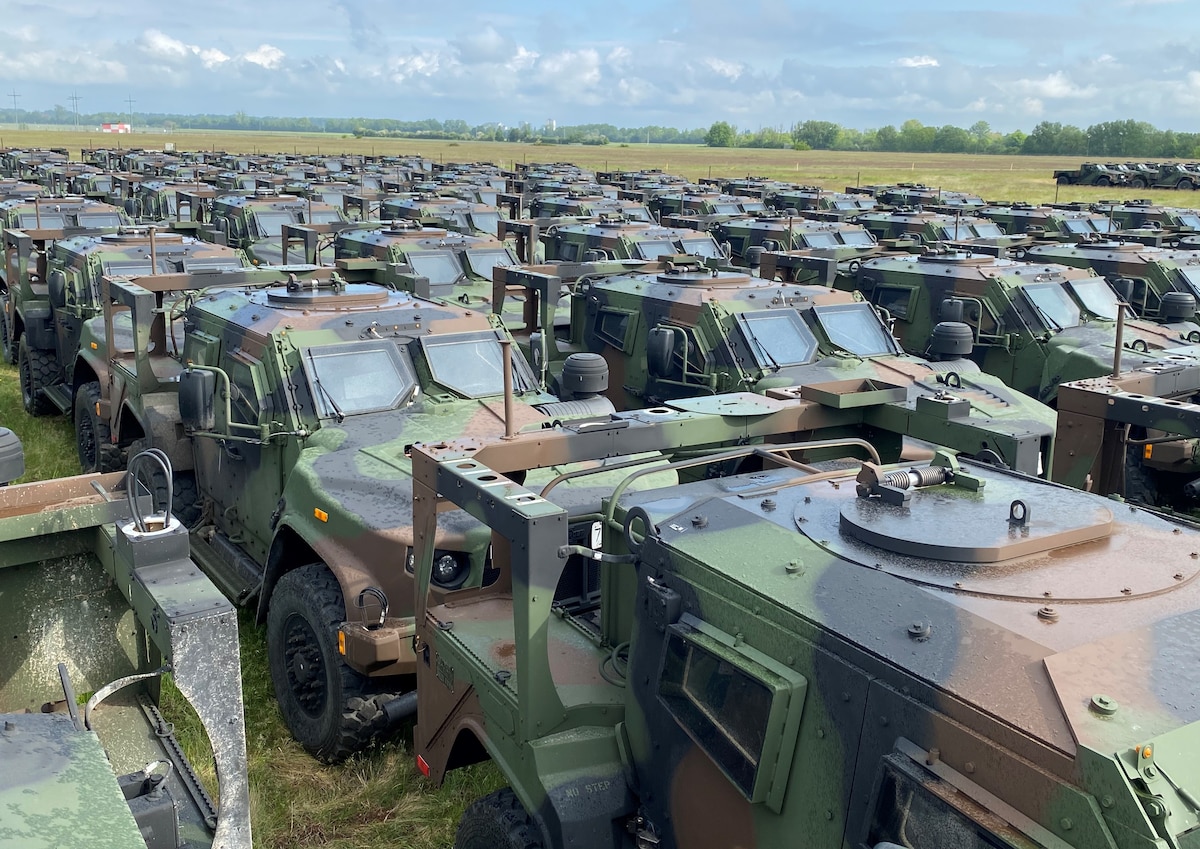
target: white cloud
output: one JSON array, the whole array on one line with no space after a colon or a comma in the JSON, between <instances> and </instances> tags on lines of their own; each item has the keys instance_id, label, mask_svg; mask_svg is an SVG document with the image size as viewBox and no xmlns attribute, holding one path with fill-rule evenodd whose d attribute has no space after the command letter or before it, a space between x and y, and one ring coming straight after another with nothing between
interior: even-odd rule
<instances>
[{"instance_id":1,"label":"white cloud","mask_svg":"<svg viewBox=\"0 0 1200 849\"><path fill-rule=\"evenodd\" d=\"M1075 83L1062 71L1057 71L1041 79L1019 79L1013 84L1016 89L1021 92L1037 98L1054 98L1058 99L1071 98L1090 98L1095 96L1099 93L1097 88L1091 85L1080 86Z\"/></svg>"},{"instance_id":2,"label":"white cloud","mask_svg":"<svg viewBox=\"0 0 1200 849\"><path fill-rule=\"evenodd\" d=\"M709 58L704 60L704 64L718 75L731 80L736 80L741 74L743 70L743 66L739 63L730 62L714 58Z\"/></svg>"},{"instance_id":3,"label":"white cloud","mask_svg":"<svg viewBox=\"0 0 1200 849\"><path fill-rule=\"evenodd\" d=\"M242 58L248 62L258 65L266 69L271 70L278 68L285 56L284 52L278 48L264 43L254 50L244 54Z\"/></svg>"},{"instance_id":4,"label":"white cloud","mask_svg":"<svg viewBox=\"0 0 1200 849\"><path fill-rule=\"evenodd\" d=\"M918 56L904 57L896 60L895 64L901 67L913 68L932 67L938 67L940 64L936 58L928 55L916 55Z\"/></svg>"},{"instance_id":5,"label":"white cloud","mask_svg":"<svg viewBox=\"0 0 1200 849\"><path fill-rule=\"evenodd\" d=\"M523 46L518 45L516 52L505 64L505 68L510 71L515 71L528 69L534 66L539 58L539 53L527 49Z\"/></svg>"},{"instance_id":6,"label":"white cloud","mask_svg":"<svg viewBox=\"0 0 1200 849\"><path fill-rule=\"evenodd\" d=\"M140 44L145 51L158 59L179 62L194 56L198 58L204 68L210 70L230 60L228 55L216 48L187 44L156 29L148 29L141 35Z\"/></svg>"}]
</instances>

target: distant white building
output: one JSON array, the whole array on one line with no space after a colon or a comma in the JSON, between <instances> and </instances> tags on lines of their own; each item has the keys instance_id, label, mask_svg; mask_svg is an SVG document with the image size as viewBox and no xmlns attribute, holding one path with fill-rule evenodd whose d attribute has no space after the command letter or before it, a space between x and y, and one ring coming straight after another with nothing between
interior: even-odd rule
<instances>
[{"instance_id":1,"label":"distant white building","mask_svg":"<svg viewBox=\"0 0 1200 849\"><path fill-rule=\"evenodd\" d=\"M128 123L121 122L123 123L102 123L100 130L104 133L111 133L126 134L131 132L131 125Z\"/></svg>"}]
</instances>

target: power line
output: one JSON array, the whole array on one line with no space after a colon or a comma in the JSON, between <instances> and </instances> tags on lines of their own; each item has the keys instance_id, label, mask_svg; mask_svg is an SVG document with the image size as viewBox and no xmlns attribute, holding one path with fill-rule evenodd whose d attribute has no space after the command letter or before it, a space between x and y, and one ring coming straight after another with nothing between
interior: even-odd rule
<instances>
[{"instance_id":1,"label":"power line","mask_svg":"<svg viewBox=\"0 0 1200 849\"><path fill-rule=\"evenodd\" d=\"M78 105L80 98L74 91L68 99L72 102L75 116L75 125L77 131L79 127L79 116Z\"/></svg>"},{"instance_id":2,"label":"power line","mask_svg":"<svg viewBox=\"0 0 1200 849\"><path fill-rule=\"evenodd\" d=\"M19 116L17 102L20 96L14 89L9 95L13 102L13 117L15 126L19 127Z\"/></svg>"},{"instance_id":3,"label":"power line","mask_svg":"<svg viewBox=\"0 0 1200 849\"><path fill-rule=\"evenodd\" d=\"M126 102L129 108L128 113L129 132L132 133L132 123L133 105L137 102L131 96L126 98Z\"/></svg>"}]
</instances>

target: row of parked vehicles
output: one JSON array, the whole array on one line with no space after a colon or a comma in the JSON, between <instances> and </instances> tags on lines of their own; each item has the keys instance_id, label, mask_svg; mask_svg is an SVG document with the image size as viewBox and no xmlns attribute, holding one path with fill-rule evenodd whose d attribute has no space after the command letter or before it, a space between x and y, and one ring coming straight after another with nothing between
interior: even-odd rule
<instances>
[{"instance_id":1,"label":"row of parked vehicles","mask_svg":"<svg viewBox=\"0 0 1200 849\"><path fill-rule=\"evenodd\" d=\"M1054 180L1061 185L1076 185L1128 187L1134 189L1166 189L1193 190L1200 187L1200 168L1194 163L1170 162L1166 163L1152 162L1098 163L1085 162L1075 169L1060 169L1053 172Z\"/></svg>"},{"instance_id":2,"label":"row of parked vehicles","mask_svg":"<svg viewBox=\"0 0 1200 849\"><path fill-rule=\"evenodd\" d=\"M1198 528L1184 514L1199 474L1193 398L1200 389L1200 253L1186 249L1187 224L1148 228L1119 243L1115 212L1054 208L1030 227L1021 207L906 185L843 193L759 181L693 186L659 172L593 175L569 166L407 168L409 181L496 191L495 219L429 199L370 196L363 187L400 164L346 159L333 171L360 187L322 217L312 199L179 188L172 216L114 227L48 226L47 214L69 215L67 198L13 199L34 220L5 219L3 352L17 364L27 413L72 415L82 470L99 475L150 466L126 481L131 515L154 501L186 567L265 624L271 678L287 728L317 760L339 762L415 717L416 767L438 782L451 769L491 757L511 784L463 813L459 847L793 845L866 848L1186 846L1198 823L1192 641ZM415 201L425 217L370 220L391 202ZM1094 223L1073 242L1045 223L1053 216ZM112 493L103 476L71 484ZM277 157L279 168L332 167ZM112 570L101 531L95 557Z\"/></svg>"}]
</instances>

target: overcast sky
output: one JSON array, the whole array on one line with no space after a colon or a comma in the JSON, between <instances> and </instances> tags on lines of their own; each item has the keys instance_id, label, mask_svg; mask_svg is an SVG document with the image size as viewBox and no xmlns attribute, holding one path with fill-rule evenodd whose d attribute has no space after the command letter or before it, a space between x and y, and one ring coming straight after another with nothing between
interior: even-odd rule
<instances>
[{"instance_id":1,"label":"overcast sky","mask_svg":"<svg viewBox=\"0 0 1200 849\"><path fill-rule=\"evenodd\" d=\"M690 128L726 120L745 130L817 119L863 129L915 119L925 124L968 126L982 119L1000 131L1029 130L1044 119L1078 126L1133 117L1164 129L1200 132L1200 2L1196 0L611 0L267 0L172 3L160 0L0 2L0 122L16 91L20 108L71 107L70 95L77 92L80 112L109 110L154 112L462 119L473 125L491 122L653 124Z\"/></svg>"}]
</instances>

